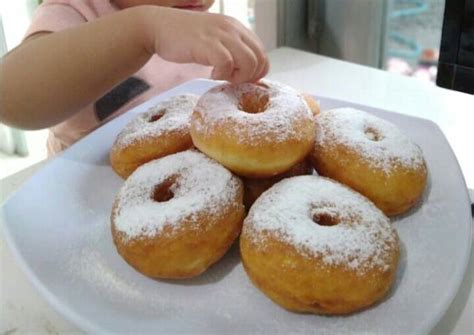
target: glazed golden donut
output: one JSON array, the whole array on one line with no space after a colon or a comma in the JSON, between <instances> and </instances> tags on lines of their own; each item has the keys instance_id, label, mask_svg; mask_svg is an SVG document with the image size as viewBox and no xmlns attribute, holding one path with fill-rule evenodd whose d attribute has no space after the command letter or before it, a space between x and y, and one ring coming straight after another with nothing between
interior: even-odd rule
<instances>
[{"instance_id":1,"label":"glazed golden donut","mask_svg":"<svg viewBox=\"0 0 474 335\"><path fill-rule=\"evenodd\" d=\"M194 277L200 274L223 256L240 233L245 211L243 204L243 189L242 182L219 164L196 151L185 151L152 161L141 166L126 180L115 200L111 217L111 225L113 240L120 255L139 272L149 277L174 279Z\"/></svg>"},{"instance_id":2,"label":"glazed golden donut","mask_svg":"<svg viewBox=\"0 0 474 335\"><path fill-rule=\"evenodd\" d=\"M312 148L314 141L315 132L314 118L310 109L300 93L287 86L265 80L257 84L246 83L238 85L224 84L214 87L200 98L193 112L191 122L191 136L194 144L200 151L213 158L237 174L252 178L259 178L270 177L285 172L298 162L302 161Z\"/></svg>"},{"instance_id":3,"label":"glazed golden donut","mask_svg":"<svg viewBox=\"0 0 474 335\"><path fill-rule=\"evenodd\" d=\"M327 178L316 176L301 176L285 179L278 183L259 197L252 207L244 223L240 239L241 258L246 272L255 286L276 303L291 311L333 315L351 313L370 306L384 297L387 293L395 279L399 256L399 238L388 218L366 198L347 187Z\"/></svg>"},{"instance_id":4,"label":"glazed golden donut","mask_svg":"<svg viewBox=\"0 0 474 335\"><path fill-rule=\"evenodd\" d=\"M301 162L293 166L291 169L284 173L268 178L241 178L243 182L244 188L244 204L247 210L248 210L259 196L268 189L275 184L283 179L296 176L303 175L307 175L312 174L313 170L310 161L306 159Z\"/></svg>"},{"instance_id":5,"label":"glazed golden donut","mask_svg":"<svg viewBox=\"0 0 474 335\"><path fill-rule=\"evenodd\" d=\"M316 118L316 139L314 148L310 157L314 167L318 174L329 177L347 185L364 195L375 203L385 214L390 216L404 213L418 202L424 191L427 179L427 168L421 149L415 144L394 125L389 122L359 110L347 108L322 111Z\"/></svg>"},{"instance_id":6,"label":"glazed golden donut","mask_svg":"<svg viewBox=\"0 0 474 335\"><path fill-rule=\"evenodd\" d=\"M129 123L119 134L112 148L110 155L111 166L117 174L124 178L126 178L139 166L151 160L191 148L192 142L189 132L190 117L194 107L198 99L198 95L186 94L173 97L156 105L146 112L141 114Z\"/></svg>"}]
</instances>

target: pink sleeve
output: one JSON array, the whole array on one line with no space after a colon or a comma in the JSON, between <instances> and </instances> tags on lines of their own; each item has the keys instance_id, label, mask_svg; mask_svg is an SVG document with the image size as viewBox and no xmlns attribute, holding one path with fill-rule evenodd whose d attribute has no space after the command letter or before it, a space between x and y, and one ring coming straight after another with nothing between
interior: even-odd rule
<instances>
[{"instance_id":1,"label":"pink sleeve","mask_svg":"<svg viewBox=\"0 0 474 335\"><path fill-rule=\"evenodd\" d=\"M86 22L86 19L77 10L70 6L65 4L43 4L36 9L31 24L26 33L25 38L34 34L35 33L43 31L48 31L53 32L63 30Z\"/></svg>"}]
</instances>

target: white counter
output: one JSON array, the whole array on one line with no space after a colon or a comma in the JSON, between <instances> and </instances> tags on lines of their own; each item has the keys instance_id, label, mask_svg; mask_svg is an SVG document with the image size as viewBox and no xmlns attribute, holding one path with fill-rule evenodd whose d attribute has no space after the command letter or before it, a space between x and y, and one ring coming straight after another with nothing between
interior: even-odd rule
<instances>
[{"instance_id":1,"label":"white counter","mask_svg":"<svg viewBox=\"0 0 474 335\"><path fill-rule=\"evenodd\" d=\"M286 48L282 48L269 53L272 67L268 78L281 81L301 90L318 95L340 99L429 119L438 124L445 134L457 156L469 187L474 189L474 160L473 149L469 147L474 145L474 132L470 131L474 124L474 97L464 94L438 88L428 83L357 65ZM80 333L80 331L57 314L34 289L20 270L6 245L2 232L0 235L0 334L17 332L58 333ZM460 290L448 311L432 333L437 334L474 334L474 296L472 292L474 269L474 256L472 251L470 264ZM41 163L0 181L0 203L43 164Z\"/></svg>"}]
</instances>

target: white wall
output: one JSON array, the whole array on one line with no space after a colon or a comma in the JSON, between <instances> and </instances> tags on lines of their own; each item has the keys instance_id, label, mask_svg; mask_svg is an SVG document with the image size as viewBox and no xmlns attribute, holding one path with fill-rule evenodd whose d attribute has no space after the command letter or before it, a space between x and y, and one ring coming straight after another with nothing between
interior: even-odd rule
<instances>
[{"instance_id":1,"label":"white wall","mask_svg":"<svg viewBox=\"0 0 474 335\"><path fill-rule=\"evenodd\" d=\"M262 41L267 51L274 50L277 46L277 9L278 1L274 0L255 0L255 7L254 11L255 15L255 31Z\"/></svg>"},{"instance_id":2,"label":"white wall","mask_svg":"<svg viewBox=\"0 0 474 335\"><path fill-rule=\"evenodd\" d=\"M6 44L8 50L10 50L17 46L21 41L29 25L31 14L37 4L37 0L0 0L0 11L2 18Z\"/></svg>"},{"instance_id":3,"label":"white wall","mask_svg":"<svg viewBox=\"0 0 474 335\"><path fill-rule=\"evenodd\" d=\"M5 39L5 35L4 34L2 21L1 12L0 13L0 57L6 53L7 52L7 48Z\"/></svg>"}]
</instances>

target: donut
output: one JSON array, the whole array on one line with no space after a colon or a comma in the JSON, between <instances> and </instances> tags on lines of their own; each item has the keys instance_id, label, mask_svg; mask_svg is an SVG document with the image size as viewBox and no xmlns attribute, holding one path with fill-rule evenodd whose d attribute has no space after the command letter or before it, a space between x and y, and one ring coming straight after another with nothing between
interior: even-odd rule
<instances>
[{"instance_id":1,"label":"donut","mask_svg":"<svg viewBox=\"0 0 474 335\"><path fill-rule=\"evenodd\" d=\"M305 101L313 114L313 116L317 116L320 112L320 108L319 104L310 94L304 93L302 95Z\"/></svg>"},{"instance_id":2,"label":"donut","mask_svg":"<svg viewBox=\"0 0 474 335\"><path fill-rule=\"evenodd\" d=\"M310 161L306 159L301 162L293 166L291 169L284 173L268 178L241 178L243 182L244 188L244 205L248 211L252 205L259 196L268 189L275 184L283 179L296 176L303 175L307 175L312 174L313 170Z\"/></svg>"},{"instance_id":3,"label":"donut","mask_svg":"<svg viewBox=\"0 0 474 335\"><path fill-rule=\"evenodd\" d=\"M316 136L315 145L310 157L314 167L318 174L329 177L349 186L364 195L371 200L387 215L391 216L400 214L405 212L414 206L422 196L426 185L428 170L421 149L415 144L394 125L389 122L362 111L350 108L341 108L321 112L316 118Z\"/></svg>"},{"instance_id":4,"label":"donut","mask_svg":"<svg viewBox=\"0 0 474 335\"><path fill-rule=\"evenodd\" d=\"M365 197L343 185L324 177L314 176L300 176L286 179L275 185L259 197L252 207L244 223L240 239L241 256L245 271L256 287L277 304L291 311L318 314L335 315L352 313L368 307L381 299L387 294L395 279L399 257L400 249L398 236L387 217Z\"/></svg>"},{"instance_id":5,"label":"donut","mask_svg":"<svg viewBox=\"0 0 474 335\"><path fill-rule=\"evenodd\" d=\"M111 227L114 244L122 258L139 272L149 277L175 279L195 277L200 274L223 256L240 233L245 211L243 204L243 186L241 181L218 163L193 150L188 150L146 163L137 169L125 182L115 200L111 216Z\"/></svg>"},{"instance_id":6,"label":"donut","mask_svg":"<svg viewBox=\"0 0 474 335\"><path fill-rule=\"evenodd\" d=\"M301 94L289 87L281 84L264 80L257 84L247 83L237 85L229 84L218 85L202 95L197 103L191 118L191 136L194 144L200 151L213 158L238 175L253 178L260 178L271 177L286 171L306 157L313 145L315 134L314 116Z\"/></svg>"},{"instance_id":7,"label":"donut","mask_svg":"<svg viewBox=\"0 0 474 335\"><path fill-rule=\"evenodd\" d=\"M189 132L190 117L193 109L198 99L198 95L186 94L176 96L162 102L151 108L146 112L141 114L129 123L118 135L115 142L112 147L110 155L110 161L113 169L119 176L126 178L139 166L151 160L191 148L192 142Z\"/></svg>"}]
</instances>

